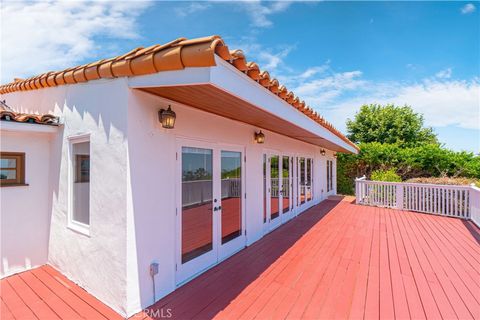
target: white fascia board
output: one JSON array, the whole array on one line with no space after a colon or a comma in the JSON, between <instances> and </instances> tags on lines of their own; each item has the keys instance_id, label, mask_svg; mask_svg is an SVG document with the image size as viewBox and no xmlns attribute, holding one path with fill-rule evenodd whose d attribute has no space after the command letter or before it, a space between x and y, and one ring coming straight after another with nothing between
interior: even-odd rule
<instances>
[{"instance_id":1,"label":"white fascia board","mask_svg":"<svg viewBox=\"0 0 480 320\"><path fill-rule=\"evenodd\" d=\"M47 133L58 133L58 126L47 125L43 124L29 123L9 121L0 121L0 131L13 132Z\"/></svg>"},{"instance_id":2,"label":"white fascia board","mask_svg":"<svg viewBox=\"0 0 480 320\"><path fill-rule=\"evenodd\" d=\"M197 68L189 68L171 71L165 71L141 76L129 77L128 82L130 88L143 88L167 86L177 86L206 84L210 84L210 67L201 67Z\"/></svg>"},{"instance_id":3,"label":"white fascia board","mask_svg":"<svg viewBox=\"0 0 480 320\"><path fill-rule=\"evenodd\" d=\"M217 87L252 104L265 111L280 117L292 123L293 125L301 127L315 135L325 139L341 147L357 154L357 150L345 142L333 133L291 106L291 105L256 82L246 75L240 72L233 66L216 56L217 67L211 67L211 83Z\"/></svg>"}]
</instances>

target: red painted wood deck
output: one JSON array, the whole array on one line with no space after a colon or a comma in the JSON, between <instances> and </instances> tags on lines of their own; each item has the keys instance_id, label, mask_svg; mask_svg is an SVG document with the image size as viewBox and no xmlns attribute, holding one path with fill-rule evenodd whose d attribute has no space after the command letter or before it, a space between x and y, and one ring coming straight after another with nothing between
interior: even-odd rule
<instances>
[{"instance_id":1,"label":"red painted wood deck","mask_svg":"<svg viewBox=\"0 0 480 320\"><path fill-rule=\"evenodd\" d=\"M1 312L0 317L2 320L13 319L90 319L100 320L115 319L125 319L64 276L50 266L43 266L38 268L8 277L1 280L0 284Z\"/></svg>"},{"instance_id":2,"label":"red painted wood deck","mask_svg":"<svg viewBox=\"0 0 480 320\"><path fill-rule=\"evenodd\" d=\"M329 200L311 209L268 235L261 240L178 289L138 315L133 319L152 319L170 316L175 319L392 319L425 319L480 319L480 231L473 224L458 219L386 209L354 205L346 201L335 201Z\"/></svg>"},{"instance_id":3,"label":"red painted wood deck","mask_svg":"<svg viewBox=\"0 0 480 320\"><path fill-rule=\"evenodd\" d=\"M283 319L408 319L480 319L480 230L470 223L458 219L408 212L354 205L346 201L329 200L309 210L217 266L211 269L132 318L137 319ZM119 315L49 266L43 267L1 279L1 319L122 319Z\"/></svg>"}]
</instances>

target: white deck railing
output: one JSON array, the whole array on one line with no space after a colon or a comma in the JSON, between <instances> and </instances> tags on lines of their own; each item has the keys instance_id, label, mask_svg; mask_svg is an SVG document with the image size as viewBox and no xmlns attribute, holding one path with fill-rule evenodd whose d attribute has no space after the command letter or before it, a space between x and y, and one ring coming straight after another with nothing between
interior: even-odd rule
<instances>
[{"instance_id":1,"label":"white deck railing","mask_svg":"<svg viewBox=\"0 0 480 320\"><path fill-rule=\"evenodd\" d=\"M435 214L473 220L476 224L480 226L480 188L473 186L441 185L430 184L370 181L363 177L355 180L356 203L359 204L391 208Z\"/></svg>"}]
</instances>

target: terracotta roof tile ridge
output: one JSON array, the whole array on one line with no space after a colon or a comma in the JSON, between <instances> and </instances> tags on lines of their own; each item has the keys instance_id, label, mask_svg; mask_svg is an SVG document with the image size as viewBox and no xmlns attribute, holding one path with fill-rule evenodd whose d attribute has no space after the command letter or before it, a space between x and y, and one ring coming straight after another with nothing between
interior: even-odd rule
<instances>
[{"instance_id":1,"label":"terracotta roof tile ridge","mask_svg":"<svg viewBox=\"0 0 480 320\"><path fill-rule=\"evenodd\" d=\"M244 52L240 50L230 50L218 34L205 37L192 39L180 38L161 45L153 45L146 48L138 47L122 55L105 59L55 72L51 71L37 76L24 79L16 79L11 83L0 86L0 94L18 91L32 90L68 84L82 83L103 78L109 79L113 78L135 76L155 73L163 71L178 70L190 67L210 67L216 65L215 54L226 61L271 92L275 94L296 109L337 136L351 146L358 150L357 146L335 128L302 100L275 79L266 71L262 71L254 61L247 62Z\"/></svg>"}]
</instances>

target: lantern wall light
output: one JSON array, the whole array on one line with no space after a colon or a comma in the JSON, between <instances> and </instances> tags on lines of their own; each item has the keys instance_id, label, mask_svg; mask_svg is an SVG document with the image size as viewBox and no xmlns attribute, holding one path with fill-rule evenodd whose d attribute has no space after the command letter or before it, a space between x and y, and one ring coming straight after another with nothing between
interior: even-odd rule
<instances>
[{"instance_id":1,"label":"lantern wall light","mask_svg":"<svg viewBox=\"0 0 480 320\"><path fill-rule=\"evenodd\" d=\"M171 111L171 107L169 104L168 109L162 109L158 111L158 115L160 123L161 123L163 128L169 129L173 129L175 124L176 117L176 113L172 110Z\"/></svg>"},{"instance_id":2,"label":"lantern wall light","mask_svg":"<svg viewBox=\"0 0 480 320\"><path fill-rule=\"evenodd\" d=\"M325 157L326 153L325 149L321 149L320 152L323 157L324 155Z\"/></svg>"},{"instance_id":3,"label":"lantern wall light","mask_svg":"<svg viewBox=\"0 0 480 320\"><path fill-rule=\"evenodd\" d=\"M264 133L260 130L257 134L257 132L255 132L254 137L255 142L259 144L263 144L265 141L265 137Z\"/></svg>"}]
</instances>

